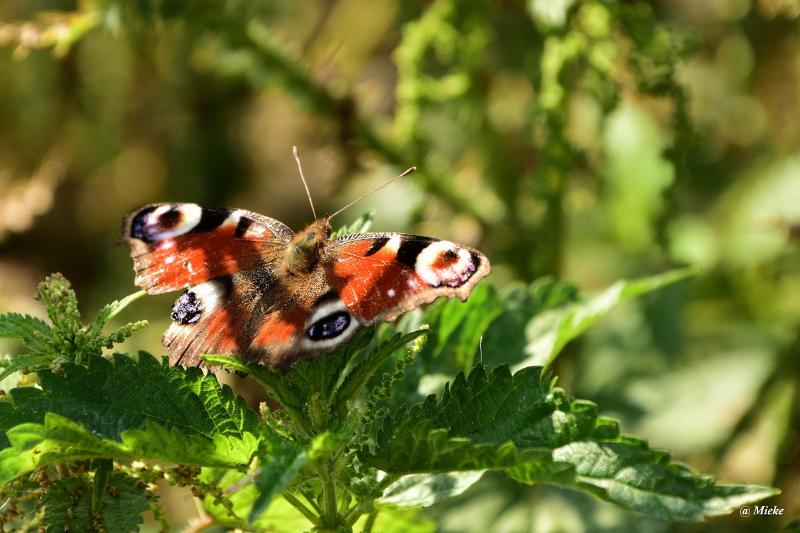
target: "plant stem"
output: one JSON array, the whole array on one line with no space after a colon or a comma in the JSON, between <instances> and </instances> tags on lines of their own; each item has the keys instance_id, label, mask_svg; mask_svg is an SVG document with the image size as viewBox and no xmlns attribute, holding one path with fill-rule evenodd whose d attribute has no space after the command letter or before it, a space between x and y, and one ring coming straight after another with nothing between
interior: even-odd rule
<instances>
[{"instance_id":1,"label":"plant stem","mask_svg":"<svg viewBox=\"0 0 800 533\"><path fill-rule=\"evenodd\" d=\"M321 514L321 510L314 497L308 489L301 489L300 491L306 499L311 507L317 514Z\"/></svg>"},{"instance_id":2,"label":"plant stem","mask_svg":"<svg viewBox=\"0 0 800 533\"><path fill-rule=\"evenodd\" d=\"M336 496L335 485L328 470L328 461L327 457L322 464L317 464L316 468L322 482L323 494L322 526L335 529L338 525L338 514L336 502Z\"/></svg>"},{"instance_id":3,"label":"plant stem","mask_svg":"<svg viewBox=\"0 0 800 533\"><path fill-rule=\"evenodd\" d=\"M304 515L308 519L315 525L319 525L320 517L307 507L298 499L295 496L288 492L284 492L283 495L284 499L288 502Z\"/></svg>"},{"instance_id":4,"label":"plant stem","mask_svg":"<svg viewBox=\"0 0 800 533\"><path fill-rule=\"evenodd\" d=\"M370 513L367 518L366 522L363 529L362 528L362 533L371 533L373 527L377 517L378 509L374 508Z\"/></svg>"},{"instance_id":5,"label":"plant stem","mask_svg":"<svg viewBox=\"0 0 800 533\"><path fill-rule=\"evenodd\" d=\"M344 490L341 496L341 501L339 507L339 515L344 516L348 510L351 497L349 493Z\"/></svg>"}]
</instances>

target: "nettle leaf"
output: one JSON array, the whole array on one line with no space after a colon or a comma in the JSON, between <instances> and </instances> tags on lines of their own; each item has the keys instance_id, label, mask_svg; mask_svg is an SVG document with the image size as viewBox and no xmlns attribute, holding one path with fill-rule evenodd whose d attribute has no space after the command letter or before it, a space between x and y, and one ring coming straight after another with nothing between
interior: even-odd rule
<instances>
[{"instance_id":1,"label":"nettle leaf","mask_svg":"<svg viewBox=\"0 0 800 533\"><path fill-rule=\"evenodd\" d=\"M583 302L575 303L540 314L528 323L525 329L525 336L527 343L525 347L526 359L515 367L538 366L549 367L567 343L585 331L609 313L614 306L631 299L656 290L686 278L692 274L692 269L679 269L662 274L630 281L619 281L601 293Z\"/></svg>"},{"instance_id":2,"label":"nettle leaf","mask_svg":"<svg viewBox=\"0 0 800 533\"><path fill-rule=\"evenodd\" d=\"M431 330L427 343L419 357L423 359L447 358L457 370L464 370L472 367L475 354L479 351L480 340L493 321L503 313L504 308L502 298L496 289L491 284L479 284L472 292L466 302L455 299L443 299L436 302L425 314L424 322L430 325Z\"/></svg>"},{"instance_id":3,"label":"nettle leaf","mask_svg":"<svg viewBox=\"0 0 800 533\"><path fill-rule=\"evenodd\" d=\"M598 417L595 404L586 401L566 399L563 391L541 380L541 368L525 368L512 376L507 367L499 367L490 374L478 366L466 377L460 373L439 397L431 396L421 403L401 409L384 419L373 447L363 447L359 454L362 461L391 475L405 475L414 473L501 469L514 479L527 483L544 482L587 491L631 510L671 520L692 521L727 513L740 506L777 494L774 488L751 485L716 485L711 477L699 475L688 468L671 462L668 453L650 450L643 441L620 436L616 422Z\"/></svg>"},{"instance_id":4,"label":"nettle leaf","mask_svg":"<svg viewBox=\"0 0 800 533\"><path fill-rule=\"evenodd\" d=\"M202 357L206 363L235 371L244 372L262 384L271 396L278 401L301 427L308 436L320 434L334 417L345 417L347 404L358 395L373 375L387 359L426 332L418 331L403 335L399 334L380 342L371 343L374 336L374 328L365 328L350 342L331 353L299 362L286 374L260 365L246 363L237 357L213 355L206 355Z\"/></svg>"},{"instance_id":5,"label":"nettle leaf","mask_svg":"<svg viewBox=\"0 0 800 533\"><path fill-rule=\"evenodd\" d=\"M726 515L743 506L780 493L775 488L754 485L716 484L713 477L701 475L684 465L671 462L668 453L650 450L644 441L626 438L611 442L578 442L567 445L553 451L553 461L572 464L575 469L575 477L570 486L588 491L602 498L643 514L671 520L688 521L700 521L705 518ZM525 482L536 482L523 467L517 471L513 469L510 473L512 478Z\"/></svg>"},{"instance_id":6,"label":"nettle leaf","mask_svg":"<svg viewBox=\"0 0 800 533\"><path fill-rule=\"evenodd\" d=\"M462 493L478 481L484 475L482 470L462 472L451 472L435 474L411 474L402 477L386 488L378 502L382 504L389 504L404 507L412 507L419 506L428 507Z\"/></svg>"},{"instance_id":7,"label":"nettle leaf","mask_svg":"<svg viewBox=\"0 0 800 533\"><path fill-rule=\"evenodd\" d=\"M15 388L9 394L17 409L30 414L29 421L40 422L45 412L56 413L79 423L99 436L118 440L122 431L144 427L146 421L155 422L167 428L175 427L186 432L212 437L215 433L241 437L244 432L257 433L258 415L247 407L243 399L235 397L229 387L221 387L213 375L206 375L199 369L170 368L165 360L160 363L150 354L140 352L138 360L119 354L114 355L113 362L99 356L90 358L88 367L66 363L59 374L45 369L39 372L39 382L42 388L27 387Z\"/></svg>"},{"instance_id":8,"label":"nettle leaf","mask_svg":"<svg viewBox=\"0 0 800 533\"><path fill-rule=\"evenodd\" d=\"M138 531L140 526L143 522L142 514L148 510L148 502L145 493L145 488L143 483L123 473L114 473L109 476L102 501L101 512L102 521L108 533L127 533L131 531Z\"/></svg>"},{"instance_id":9,"label":"nettle leaf","mask_svg":"<svg viewBox=\"0 0 800 533\"><path fill-rule=\"evenodd\" d=\"M149 354L140 351L139 361L117 354L112 362L100 356L91 356L88 367L66 363L58 374L45 369L39 372L40 388L26 387L16 388L9 392L10 401L0 403L0 428L6 428L11 447L0 451L0 479L10 479L40 465L77 457L126 457L158 459L186 464L239 466L247 464L258 443L259 425L258 416L226 386L221 387L213 375L206 375L199 369L170 368L165 361L159 363ZM35 447L48 450L49 454L38 454L14 467L14 454L27 454Z\"/></svg>"},{"instance_id":10,"label":"nettle leaf","mask_svg":"<svg viewBox=\"0 0 800 533\"><path fill-rule=\"evenodd\" d=\"M109 533L127 533L138 530L143 521L142 514L149 508L144 489L138 481L123 473L116 473L109 476L99 513L92 515L92 487L85 477L69 477L56 480L46 492L43 499L44 519L49 531L95 531L103 529Z\"/></svg>"},{"instance_id":11,"label":"nettle leaf","mask_svg":"<svg viewBox=\"0 0 800 533\"><path fill-rule=\"evenodd\" d=\"M10 446L0 451L0 483L4 483L42 466L73 460L110 458L121 459L157 460L195 466L238 468L246 467L258 446L258 439L248 432L241 438L216 434L212 439L175 430L168 430L156 424L148 424L144 430L130 430L122 433L120 437L121 442L97 436L79 424L53 413L46 413L42 424L26 423L15 426L7 432Z\"/></svg>"},{"instance_id":12,"label":"nettle leaf","mask_svg":"<svg viewBox=\"0 0 800 533\"><path fill-rule=\"evenodd\" d=\"M24 315L17 313L6 313L0 315L0 337L20 340L25 346L34 351L42 353L52 351L53 347L49 344L50 336L50 326L41 319L28 315Z\"/></svg>"},{"instance_id":13,"label":"nettle leaf","mask_svg":"<svg viewBox=\"0 0 800 533\"><path fill-rule=\"evenodd\" d=\"M411 331L423 324L430 324L430 338L403 380L394 389L390 404L397 406L401 402L415 401L439 389L459 371L468 371L476 362L500 364L523 359L526 340L520 333L531 319L541 313L575 301L579 291L571 284L544 279L528 285L516 284L500 292L486 282L477 286L466 302L455 299L440 300L432 305L427 312L416 310L404 315L395 328L388 328L381 332L384 336L395 329ZM458 357L452 357L450 352L458 352Z\"/></svg>"},{"instance_id":14,"label":"nettle leaf","mask_svg":"<svg viewBox=\"0 0 800 533\"><path fill-rule=\"evenodd\" d=\"M35 353L33 354L27 354L10 356L6 356L0 360L0 368L4 369L0 374L0 382L15 372L22 370L28 372L49 368L54 359L53 355L49 354L43 354Z\"/></svg>"},{"instance_id":15,"label":"nettle leaf","mask_svg":"<svg viewBox=\"0 0 800 533\"><path fill-rule=\"evenodd\" d=\"M55 481L45 494L43 503L44 511L44 522L54 531L90 531L90 527L94 526L91 510L91 488L86 480L80 477L69 477Z\"/></svg>"},{"instance_id":16,"label":"nettle leaf","mask_svg":"<svg viewBox=\"0 0 800 533\"><path fill-rule=\"evenodd\" d=\"M500 292L503 306L503 313L495 319L486 331L481 344L481 359L484 363L497 365L509 362L509 358L515 361L523 358L526 339L520 334L531 319L549 310L565 306L578 300L580 292L574 285L545 278L536 281L528 285L513 284Z\"/></svg>"}]
</instances>

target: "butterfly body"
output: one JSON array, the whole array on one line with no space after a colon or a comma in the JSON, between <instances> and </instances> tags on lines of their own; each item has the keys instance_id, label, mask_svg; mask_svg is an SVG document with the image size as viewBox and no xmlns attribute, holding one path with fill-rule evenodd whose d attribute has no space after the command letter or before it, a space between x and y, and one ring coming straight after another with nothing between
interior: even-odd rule
<instances>
[{"instance_id":1,"label":"butterfly body","mask_svg":"<svg viewBox=\"0 0 800 533\"><path fill-rule=\"evenodd\" d=\"M162 339L169 352L171 364L199 365L199 356L206 353L242 354L247 360L286 369L298 359L329 351L348 341L361 326L394 319L402 313L442 296L455 296L465 300L474 285L490 271L489 261L479 251L447 241L396 233L369 233L349 235L331 240L331 220L322 217L297 234L277 220L240 209L214 208L185 203L147 205L127 215L123 222L123 239L130 244L137 284L152 294L184 289L171 309L173 322Z\"/></svg>"}]
</instances>

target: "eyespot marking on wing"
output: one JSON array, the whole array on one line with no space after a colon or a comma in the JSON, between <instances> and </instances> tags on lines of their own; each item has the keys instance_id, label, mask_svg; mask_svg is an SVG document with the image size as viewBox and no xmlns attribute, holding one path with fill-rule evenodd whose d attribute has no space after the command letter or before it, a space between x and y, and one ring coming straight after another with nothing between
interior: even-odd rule
<instances>
[{"instance_id":1,"label":"eyespot marking on wing","mask_svg":"<svg viewBox=\"0 0 800 533\"><path fill-rule=\"evenodd\" d=\"M447 286L453 288L459 287L466 283L478 269L480 265L480 258L469 250L449 241L434 241L419 251L415 260L414 269L418 276L429 285L433 287Z\"/></svg>"},{"instance_id":2,"label":"eyespot marking on wing","mask_svg":"<svg viewBox=\"0 0 800 533\"><path fill-rule=\"evenodd\" d=\"M205 208L195 204L166 204L168 205L147 206L134 215L130 227L130 237L151 243L191 233L209 232L223 224L230 214L230 210L221 208Z\"/></svg>"},{"instance_id":3,"label":"eyespot marking on wing","mask_svg":"<svg viewBox=\"0 0 800 533\"><path fill-rule=\"evenodd\" d=\"M305 350L330 350L350 339L361 324L352 316L347 308L335 292L330 292L321 298L309 317L306 321L303 338L300 343Z\"/></svg>"},{"instance_id":4,"label":"eyespot marking on wing","mask_svg":"<svg viewBox=\"0 0 800 533\"><path fill-rule=\"evenodd\" d=\"M173 305L171 316L174 321L181 324L194 324L220 306L229 290L231 282L230 278L218 278L204 282L189 289L180 296Z\"/></svg>"}]
</instances>

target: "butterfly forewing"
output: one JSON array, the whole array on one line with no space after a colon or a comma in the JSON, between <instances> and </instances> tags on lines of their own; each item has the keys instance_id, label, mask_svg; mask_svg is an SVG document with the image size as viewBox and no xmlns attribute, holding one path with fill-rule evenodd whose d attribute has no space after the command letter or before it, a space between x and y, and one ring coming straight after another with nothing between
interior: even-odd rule
<instances>
[{"instance_id":1,"label":"butterfly forewing","mask_svg":"<svg viewBox=\"0 0 800 533\"><path fill-rule=\"evenodd\" d=\"M343 301L354 316L364 324L392 320L402 313L442 296L456 296L464 300L476 283L489 273L490 267L487 258L477 250L450 242L431 238L397 233L377 233L349 235L332 242L330 248L332 258L328 272L330 284L340 294Z\"/></svg>"},{"instance_id":2,"label":"butterfly forewing","mask_svg":"<svg viewBox=\"0 0 800 533\"><path fill-rule=\"evenodd\" d=\"M136 278L135 283L150 293L163 293L196 285L211 279L269 264L293 236L293 232L279 221L245 210L207 207L186 203L148 205L127 215L123 221L123 239L130 244Z\"/></svg>"}]
</instances>

